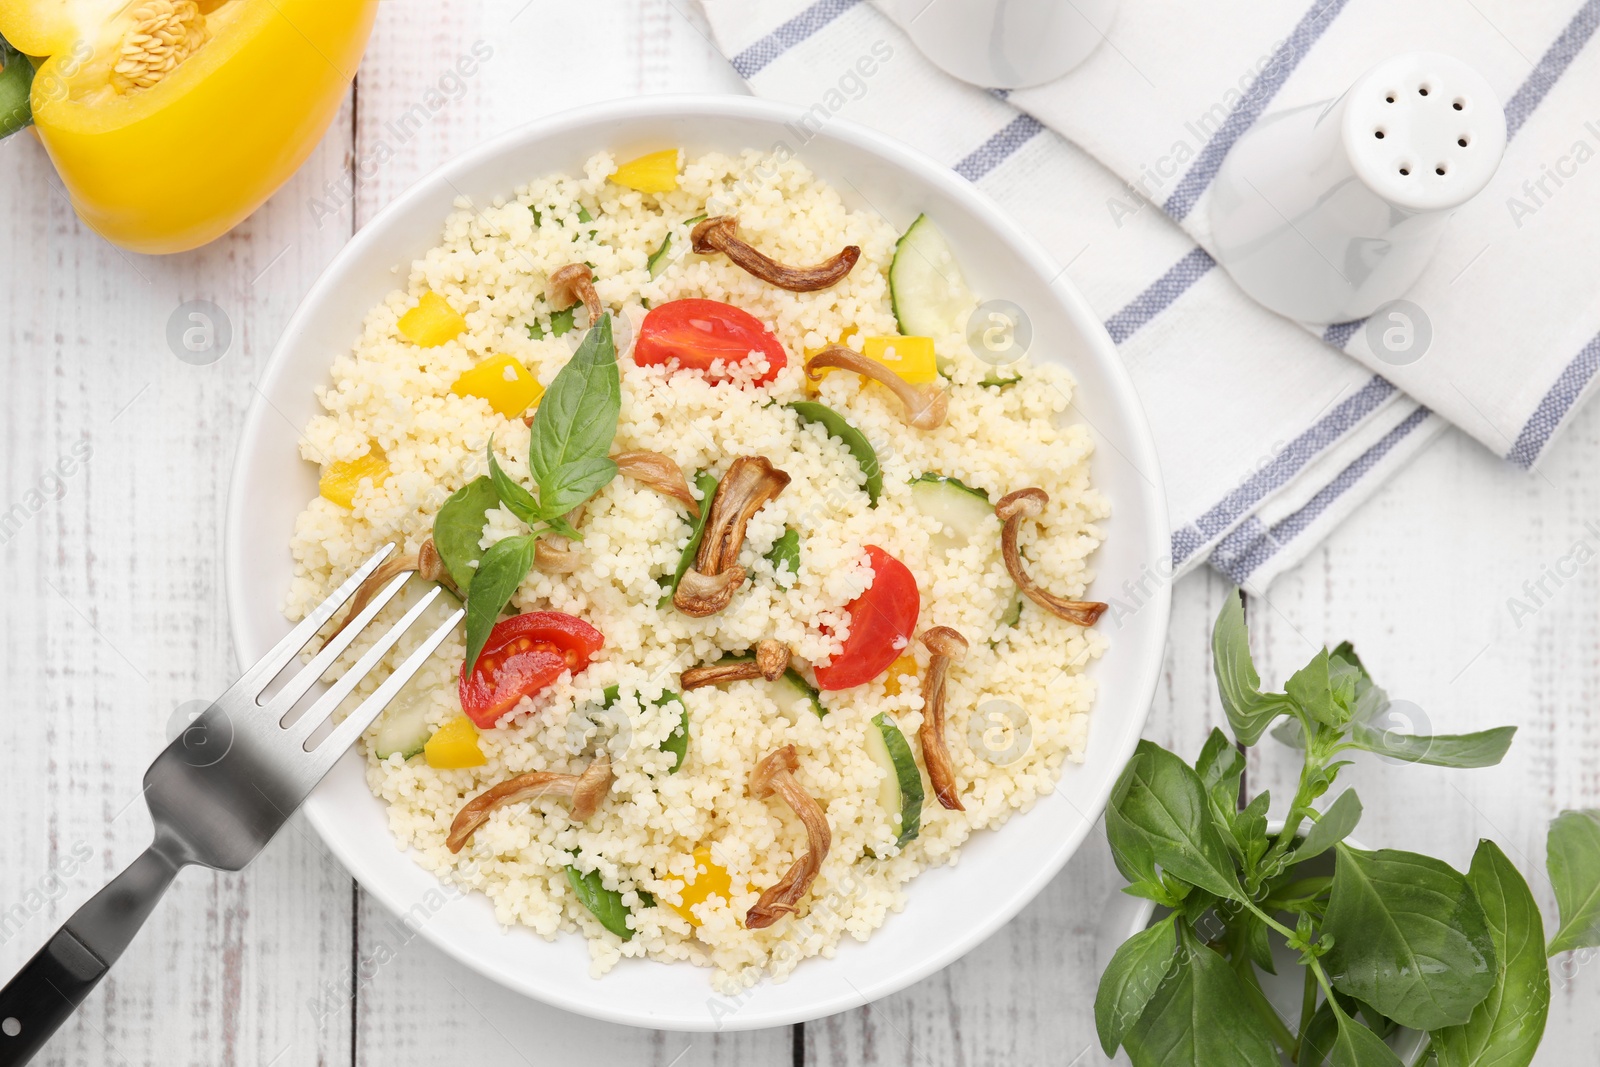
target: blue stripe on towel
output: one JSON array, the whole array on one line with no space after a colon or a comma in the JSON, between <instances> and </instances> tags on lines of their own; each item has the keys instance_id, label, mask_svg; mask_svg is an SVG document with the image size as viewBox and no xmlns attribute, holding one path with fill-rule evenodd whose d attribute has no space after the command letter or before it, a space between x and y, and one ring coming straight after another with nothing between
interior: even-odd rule
<instances>
[{"instance_id":1,"label":"blue stripe on towel","mask_svg":"<svg viewBox=\"0 0 1600 1067\"><path fill-rule=\"evenodd\" d=\"M1020 113L980 146L955 165L955 172L971 181L977 182L1044 129L1042 123L1025 113Z\"/></svg>"},{"instance_id":2,"label":"blue stripe on towel","mask_svg":"<svg viewBox=\"0 0 1600 1067\"><path fill-rule=\"evenodd\" d=\"M1548 49L1525 81L1505 106L1508 139L1513 137L1563 74L1572 61L1600 26L1600 0L1588 0Z\"/></svg>"},{"instance_id":3,"label":"blue stripe on towel","mask_svg":"<svg viewBox=\"0 0 1600 1067\"><path fill-rule=\"evenodd\" d=\"M1170 269L1126 306L1106 320L1105 325L1114 343L1121 345L1142 327L1172 304L1195 282L1216 266L1216 261L1202 248L1196 247L1183 257Z\"/></svg>"},{"instance_id":4,"label":"blue stripe on towel","mask_svg":"<svg viewBox=\"0 0 1600 1067\"><path fill-rule=\"evenodd\" d=\"M1175 532L1172 537L1173 563L1180 563L1221 533L1231 527L1268 496L1290 482L1312 461L1397 393L1396 387L1380 376L1373 376L1361 389L1340 403L1274 456L1268 463L1191 524ZM1236 531L1219 543L1219 547L1238 535Z\"/></svg>"},{"instance_id":5,"label":"blue stripe on towel","mask_svg":"<svg viewBox=\"0 0 1600 1067\"><path fill-rule=\"evenodd\" d=\"M1299 510L1268 529L1254 516L1217 545L1209 559L1212 566L1236 584L1243 585L1260 566L1307 529L1341 496L1358 482L1397 445L1426 421L1432 413L1427 407L1420 407L1348 466Z\"/></svg>"},{"instance_id":6,"label":"blue stripe on towel","mask_svg":"<svg viewBox=\"0 0 1600 1067\"><path fill-rule=\"evenodd\" d=\"M773 32L753 43L729 61L739 76L749 79L780 56L813 35L844 12L855 6L861 0L818 0L802 12L781 25Z\"/></svg>"},{"instance_id":7,"label":"blue stripe on towel","mask_svg":"<svg viewBox=\"0 0 1600 1067\"><path fill-rule=\"evenodd\" d=\"M1581 349L1575 358L1565 367L1521 431L1505 458L1526 470L1531 468L1557 428L1574 406L1600 367L1600 334Z\"/></svg>"},{"instance_id":8,"label":"blue stripe on towel","mask_svg":"<svg viewBox=\"0 0 1600 1067\"><path fill-rule=\"evenodd\" d=\"M1317 0L1285 40L1218 130L1201 150L1193 166L1186 172L1164 205L1164 211L1175 220L1181 221L1195 205L1216 174L1224 158L1233 145L1256 121L1302 59L1343 8L1347 0Z\"/></svg>"}]
</instances>

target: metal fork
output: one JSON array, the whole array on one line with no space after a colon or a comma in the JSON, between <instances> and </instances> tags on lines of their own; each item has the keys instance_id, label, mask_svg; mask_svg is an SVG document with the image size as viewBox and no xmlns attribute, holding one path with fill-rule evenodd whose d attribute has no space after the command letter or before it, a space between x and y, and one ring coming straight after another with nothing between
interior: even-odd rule
<instances>
[{"instance_id":1,"label":"metal fork","mask_svg":"<svg viewBox=\"0 0 1600 1067\"><path fill-rule=\"evenodd\" d=\"M314 747L307 745L331 713L384 658L442 591L436 585L360 657L357 663L301 714L284 723L291 711L406 583L411 574L398 575L282 689L263 703L266 688L396 548L392 543L378 552L158 755L145 774L143 792L154 823L154 843L119 876L75 912L0 993L0 1067L26 1063L91 992L133 938L182 867L195 864L226 872L244 868L265 846L338 760L463 618L459 606L351 714Z\"/></svg>"}]
</instances>

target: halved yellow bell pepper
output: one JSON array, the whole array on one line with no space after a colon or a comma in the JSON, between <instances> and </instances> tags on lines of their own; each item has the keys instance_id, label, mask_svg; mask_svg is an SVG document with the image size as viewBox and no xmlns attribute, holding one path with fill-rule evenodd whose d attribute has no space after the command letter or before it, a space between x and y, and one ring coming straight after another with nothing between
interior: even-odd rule
<instances>
[{"instance_id":1,"label":"halved yellow bell pepper","mask_svg":"<svg viewBox=\"0 0 1600 1067\"><path fill-rule=\"evenodd\" d=\"M889 667L885 681L885 687L888 695L895 696L902 692L908 678L915 681L919 669L915 655L907 653L900 656Z\"/></svg>"},{"instance_id":2,"label":"halved yellow bell pepper","mask_svg":"<svg viewBox=\"0 0 1600 1067\"><path fill-rule=\"evenodd\" d=\"M458 396L473 396L487 400L492 409L507 419L520 416L539 400L545 390L538 381L518 359L507 355L497 355L484 360L460 376L450 387L451 393Z\"/></svg>"},{"instance_id":3,"label":"halved yellow bell pepper","mask_svg":"<svg viewBox=\"0 0 1600 1067\"><path fill-rule=\"evenodd\" d=\"M367 455L351 461L329 463L324 467L319 483L319 494L339 506L349 509L353 508L355 495L363 479L370 479L373 486L381 486L390 474L390 468L384 456L374 450Z\"/></svg>"},{"instance_id":4,"label":"halved yellow bell pepper","mask_svg":"<svg viewBox=\"0 0 1600 1067\"><path fill-rule=\"evenodd\" d=\"M670 192L678 188L678 149L668 149L636 158L620 165L610 178L612 182L641 192L654 193Z\"/></svg>"},{"instance_id":5,"label":"halved yellow bell pepper","mask_svg":"<svg viewBox=\"0 0 1600 1067\"><path fill-rule=\"evenodd\" d=\"M484 765L487 761L479 745L478 732L473 723L464 715L450 720L438 729L424 745L424 757L429 766L438 769L458 769Z\"/></svg>"},{"instance_id":6,"label":"halved yellow bell pepper","mask_svg":"<svg viewBox=\"0 0 1600 1067\"><path fill-rule=\"evenodd\" d=\"M459 336L466 328L465 320L446 299L432 290L423 294L416 305L401 316L397 322L397 329L402 336L421 347L437 347Z\"/></svg>"},{"instance_id":7,"label":"halved yellow bell pepper","mask_svg":"<svg viewBox=\"0 0 1600 1067\"><path fill-rule=\"evenodd\" d=\"M213 240L246 218L290 177L309 156L334 118L361 60L379 0L0 0L0 36L38 63L29 96L34 128L53 161L80 217L106 239L137 252L166 253L188 250Z\"/></svg>"}]
</instances>

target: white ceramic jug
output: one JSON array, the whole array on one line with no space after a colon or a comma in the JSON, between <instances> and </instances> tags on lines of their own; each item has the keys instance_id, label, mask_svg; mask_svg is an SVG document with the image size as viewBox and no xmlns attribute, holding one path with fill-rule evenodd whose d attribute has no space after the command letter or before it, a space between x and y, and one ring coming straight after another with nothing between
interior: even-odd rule
<instances>
[{"instance_id":1,"label":"white ceramic jug","mask_svg":"<svg viewBox=\"0 0 1600 1067\"><path fill-rule=\"evenodd\" d=\"M1116 0L878 0L879 7L904 29L921 52L944 71L960 79L987 88L1022 88L1057 79L1087 58L1104 38L1118 7Z\"/></svg>"}]
</instances>

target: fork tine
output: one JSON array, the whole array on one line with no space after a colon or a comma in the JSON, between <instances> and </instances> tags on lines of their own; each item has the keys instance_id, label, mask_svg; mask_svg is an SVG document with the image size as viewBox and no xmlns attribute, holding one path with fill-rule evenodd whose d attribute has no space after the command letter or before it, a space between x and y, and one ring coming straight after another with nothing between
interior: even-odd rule
<instances>
[{"instance_id":1,"label":"fork tine","mask_svg":"<svg viewBox=\"0 0 1600 1067\"><path fill-rule=\"evenodd\" d=\"M239 680L225 693L224 697L249 695L252 702L259 694L353 595L356 591L396 548L394 542L385 545L300 623L268 653L245 671Z\"/></svg>"},{"instance_id":2,"label":"fork tine","mask_svg":"<svg viewBox=\"0 0 1600 1067\"><path fill-rule=\"evenodd\" d=\"M370 725L454 629L465 615L464 609L457 608L448 621L437 629L367 698L347 717L313 753L313 761L317 775L325 774L342 755Z\"/></svg>"},{"instance_id":3,"label":"fork tine","mask_svg":"<svg viewBox=\"0 0 1600 1067\"><path fill-rule=\"evenodd\" d=\"M329 690L307 709L304 714L285 730L285 734L298 745L302 745L322 724L335 709L375 667L441 593L441 587L436 586L364 652L355 665L330 686Z\"/></svg>"},{"instance_id":4,"label":"fork tine","mask_svg":"<svg viewBox=\"0 0 1600 1067\"><path fill-rule=\"evenodd\" d=\"M266 713L274 724L278 724L290 710L323 676L332 664L369 625L371 621L400 591L411 577L412 573L402 573L390 581L310 662L289 680L266 707Z\"/></svg>"}]
</instances>

